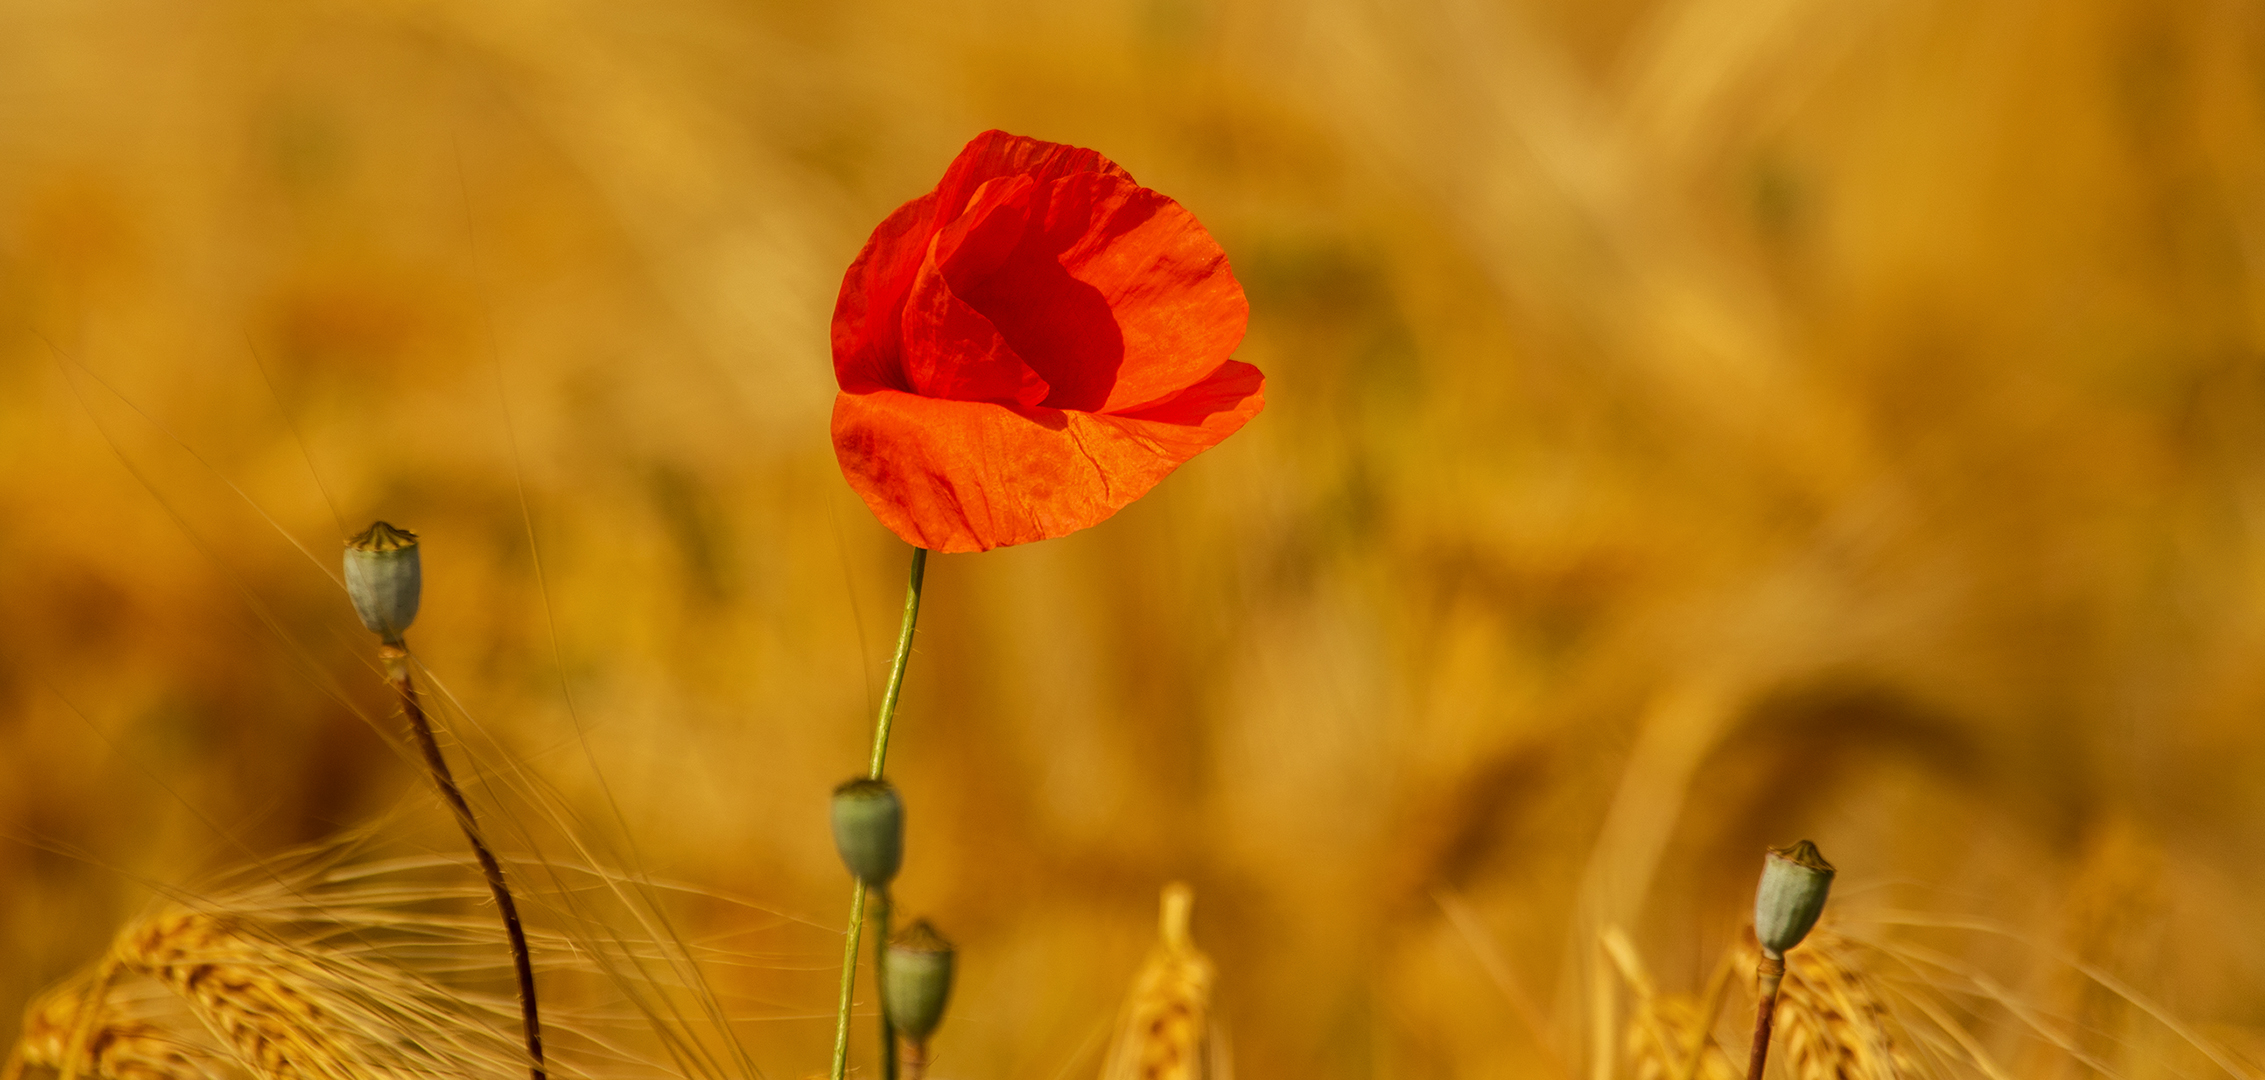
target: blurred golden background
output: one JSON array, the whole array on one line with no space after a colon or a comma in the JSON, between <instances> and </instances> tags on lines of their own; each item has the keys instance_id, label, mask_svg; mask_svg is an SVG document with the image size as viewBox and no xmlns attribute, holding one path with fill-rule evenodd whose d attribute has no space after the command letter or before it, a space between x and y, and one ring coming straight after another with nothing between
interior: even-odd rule
<instances>
[{"instance_id":1,"label":"blurred golden background","mask_svg":"<svg viewBox=\"0 0 2265 1080\"><path fill-rule=\"evenodd\" d=\"M936 560L890 764L912 814L900 912L929 915L960 943L963 979L937 1050L940 1076L1089 1077L1170 879L1190 881L1239 1069L1252 1077L1611 1076L1615 987L1594 943L1624 928L1664 991L1694 992L1739 933L1763 846L1811 836L1841 868L1835 912L1985 915L2027 936L1933 941L1999 990L1952 1006L2007 1072L2203 1076L2210 1067L2129 1001L2071 986L2040 954L2105 971L2237 1055L2265 1025L2265 361L2258 261L2265 248L2265 10L2233 0L1406 0L850 3L14 0L0 11L0 1041L32 993L88 963L160 883L175 884L387 815L448 851L445 820L403 759L370 642L331 576L343 535L381 517L422 534L427 592L411 644L493 744L472 772L528 769L647 869L838 927L848 890L824 825L827 789L861 769L908 555L847 490L831 457L827 322L841 272L870 229L988 126L1096 148L1193 210L1228 250L1254 310L1241 357L1268 373L1268 411L1111 521L1062 541ZM824 1067L839 938L806 926L746 945L764 968L725 976L753 1058L775 1078ZM690 931L729 935L739 914L695 907Z\"/></svg>"}]
</instances>

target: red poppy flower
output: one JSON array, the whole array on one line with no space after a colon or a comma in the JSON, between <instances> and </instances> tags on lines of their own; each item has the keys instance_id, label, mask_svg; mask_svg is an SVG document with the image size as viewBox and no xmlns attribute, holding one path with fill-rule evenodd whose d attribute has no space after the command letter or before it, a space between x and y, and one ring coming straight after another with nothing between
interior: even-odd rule
<instances>
[{"instance_id":1,"label":"red poppy flower","mask_svg":"<svg viewBox=\"0 0 2265 1080\"><path fill-rule=\"evenodd\" d=\"M838 386L831 433L844 475L884 525L912 545L944 552L974 551L1056 537L1096 524L1142 495L1178 466L1236 431L1263 407L1261 372L1229 358L1245 332L1249 306L1221 248L1183 206L1145 187L1094 151L989 131L973 139L950 166L936 190L901 207L881 223L846 273L831 327Z\"/></svg>"}]
</instances>

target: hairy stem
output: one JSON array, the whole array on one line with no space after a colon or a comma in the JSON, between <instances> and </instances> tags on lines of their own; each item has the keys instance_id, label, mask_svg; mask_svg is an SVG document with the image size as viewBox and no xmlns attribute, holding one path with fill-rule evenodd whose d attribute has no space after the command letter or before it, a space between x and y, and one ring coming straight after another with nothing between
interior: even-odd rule
<instances>
[{"instance_id":1,"label":"hairy stem","mask_svg":"<svg viewBox=\"0 0 2265 1080\"><path fill-rule=\"evenodd\" d=\"M867 887L861 878L854 882L849 924L845 945L843 974L840 983L837 1030L832 1069L833 1080L840 1080L845 1076L848 1050L849 1022L853 998L854 972L860 947Z\"/></svg>"},{"instance_id":2,"label":"hairy stem","mask_svg":"<svg viewBox=\"0 0 2265 1080\"><path fill-rule=\"evenodd\" d=\"M868 778L879 780L883 774L893 718L910 653L920 606L927 550L915 547L911 560L906 598L900 626L900 632L888 681L877 720Z\"/></svg>"},{"instance_id":3,"label":"hairy stem","mask_svg":"<svg viewBox=\"0 0 2265 1080\"><path fill-rule=\"evenodd\" d=\"M892 723L915 632L928 550L914 547L908 578L908 587L896 650L876 724L868 778L882 778ZM855 884L840 987L836 1041L831 1073L832 1080L843 1080L846 1073L850 1019L856 963L861 941L866 887L861 880Z\"/></svg>"},{"instance_id":4,"label":"hairy stem","mask_svg":"<svg viewBox=\"0 0 2265 1080\"><path fill-rule=\"evenodd\" d=\"M891 933L892 899L888 890L884 888L875 892L873 906L875 929L873 956L876 995L882 1002L879 1020L880 1049L882 1054L883 1080L898 1080L898 1063L896 1034L887 1010L885 957Z\"/></svg>"},{"instance_id":5,"label":"hairy stem","mask_svg":"<svg viewBox=\"0 0 2265 1080\"><path fill-rule=\"evenodd\" d=\"M546 1080L546 1069L531 958L518 912L502 868L481 835L477 820L453 777L425 713L411 676L406 648L397 642L380 646L389 681L399 697L432 780L449 805L482 870L502 918L514 962L526 1046L530 1057L530 1080Z\"/></svg>"}]
</instances>

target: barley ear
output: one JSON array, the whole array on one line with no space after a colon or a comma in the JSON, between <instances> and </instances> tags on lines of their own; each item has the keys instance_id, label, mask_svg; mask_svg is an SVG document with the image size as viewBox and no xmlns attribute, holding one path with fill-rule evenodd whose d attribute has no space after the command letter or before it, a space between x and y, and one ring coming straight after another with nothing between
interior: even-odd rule
<instances>
[{"instance_id":1,"label":"barley ear","mask_svg":"<svg viewBox=\"0 0 2265 1080\"><path fill-rule=\"evenodd\" d=\"M110 1000L103 969L96 970L92 987L82 987L77 979L57 986L35 998L24 1013L22 1032L0 1072L0 1080L20 1080L27 1068L38 1067L64 1073L80 1073L101 1080L202 1080L213 1075L213 1059L200 1048L160 1029L156 1024L124 1017ZM114 967L107 959L103 968Z\"/></svg>"},{"instance_id":2,"label":"barley ear","mask_svg":"<svg viewBox=\"0 0 2265 1080\"><path fill-rule=\"evenodd\" d=\"M1190 928L1194 892L1183 883L1174 883L1164 888L1160 905L1159 940L1132 987L1102 1073L1103 1080L1226 1080L1225 1044L1210 1008L1216 969L1209 958L1194 944Z\"/></svg>"},{"instance_id":3,"label":"barley ear","mask_svg":"<svg viewBox=\"0 0 2265 1080\"><path fill-rule=\"evenodd\" d=\"M1897 1036L1895 1018L1885 999L1842 938L1821 934L1806 945L1784 981L1781 1004L1783 1041L1796 1075L1804 1080L1897 1080L1914 1072Z\"/></svg>"},{"instance_id":4,"label":"barley ear","mask_svg":"<svg viewBox=\"0 0 2265 1080\"><path fill-rule=\"evenodd\" d=\"M71 1028L71 1034L65 1048L63 1060L59 1064L60 1080L76 1080L81 1062L116 973L116 966L106 962L99 970L86 992L82 1004Z\"/></svg>"},{"instance_id":5,"label":"barley ear","mask_svg":"<svg viewBox=\"0 0 2265 1080\"><path fill-rule=\"evenodd\" d=\"M260 1080L358 1080L367 1072L334 1027L338 1019L321 1006L321 991L302 973L280 958L278 948L241 930L229 920L201 912L174 909L139 923L120 936L111 959L117 967L147 975L176 994L247 1070Z\"/></svg>"}]
</instances>

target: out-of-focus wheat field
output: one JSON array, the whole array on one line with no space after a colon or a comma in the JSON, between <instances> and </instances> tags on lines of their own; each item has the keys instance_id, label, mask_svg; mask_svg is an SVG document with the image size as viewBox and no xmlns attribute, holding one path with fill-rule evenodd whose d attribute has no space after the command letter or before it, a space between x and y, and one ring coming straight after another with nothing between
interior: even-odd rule
<instances>
[{"instance_id":1,"label":"out-of-focus wheat field","mask_svg":"<svg viewBox=\"0 0 2265 1080\"><path fill-rule=\"evenodd\" d=\"M826 791L862 769L908 558L842 482L829 443L828 320L842 270L883 215L929 188L964 140L989 127L1097 148L1191 209L1223 243L1252 302L1243 358L1267 372L1267 411L1108 523L1059 541L935 560L890 766L912 809L900 912L929 915L960 944L961 984L937 1050L942 1077L1090 1077L1169 880L1190 881L1238 1069L1248 1077L1636 1076L1614 1026L1641 1003L1596 943L1623 930L1662 993L1695 994L1740 933L1763 847L1809 836L1839 865L1839 925L1936 959L1879 977L1986 989L1943 1000L2002 1076L2202 1076L2265 1048L2265 102L2265 11L2233 0L1159 0L162 3L11 0L0 17L0 1043L31 994L87 964L152 895L372 820L453 853L446 820L407 763L373 648L332 576L343 535L381 517L423 535L426 598L410 643L457 702L468 774L534 776L639 871L752 900L796 922L687 903L684 930L749 954L715 977L765 1075L803 1077L825 1066L846 882L826 832ZM481 803L520 866L572 853L488 782ZM1895 928L1910 912L2006 924L2013 936ZM1738 990L1717 1028L1739 1053L1750 999Z\"/></svg>"}]
</instances>

